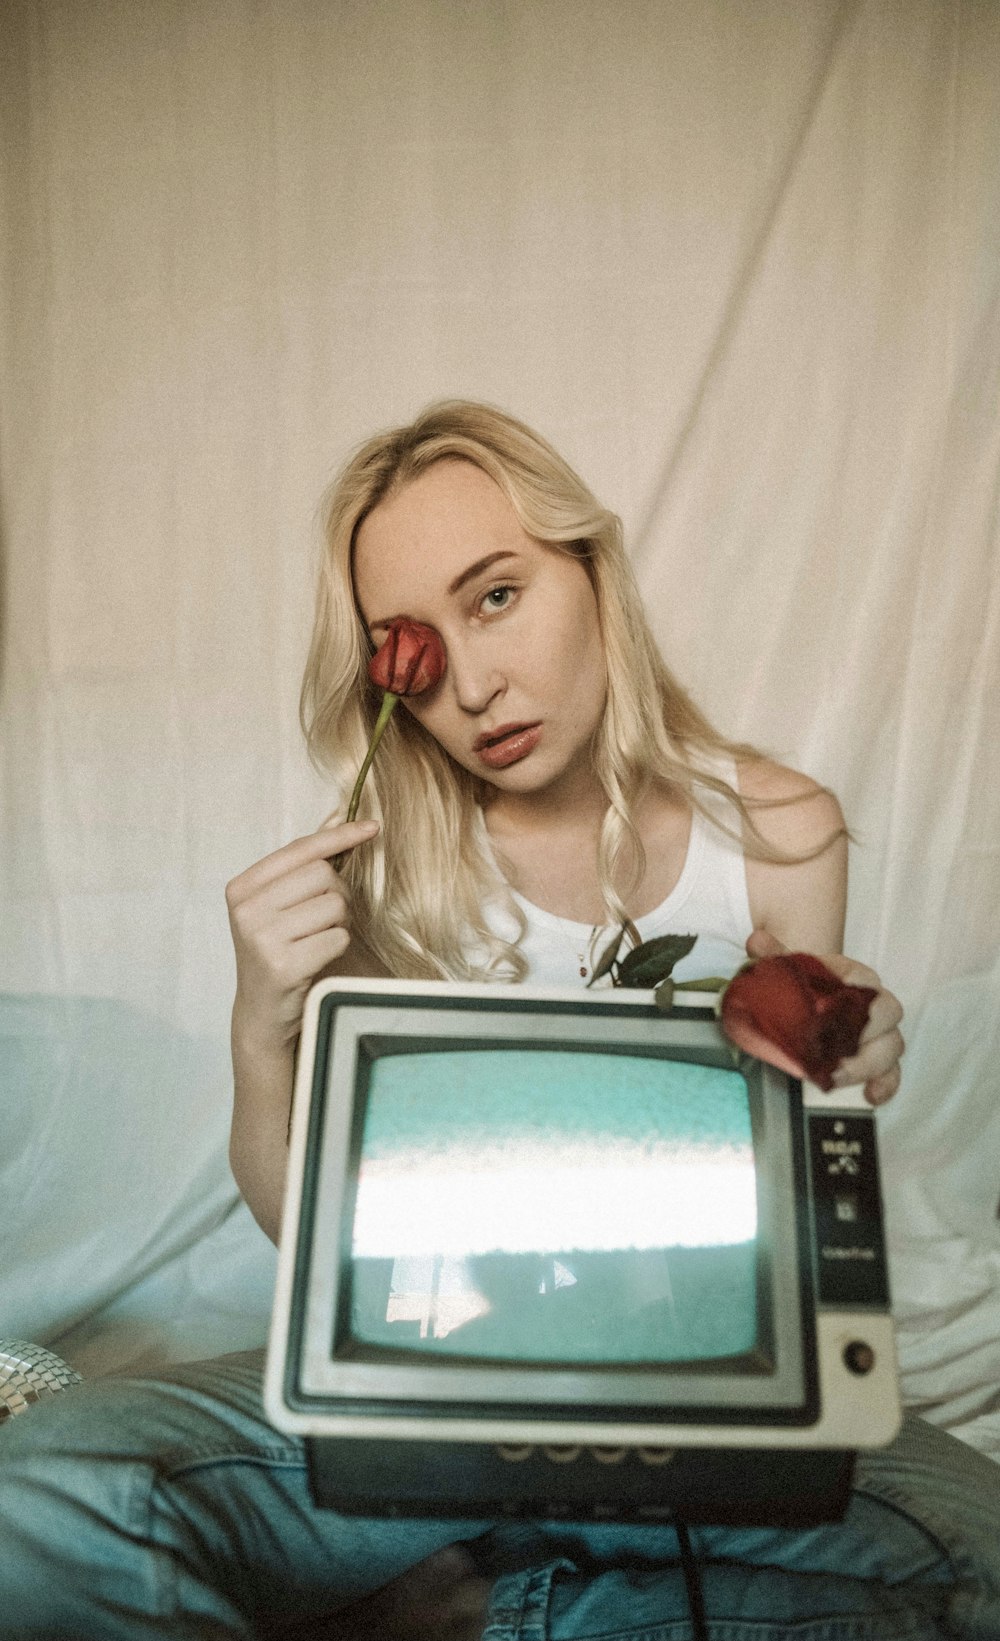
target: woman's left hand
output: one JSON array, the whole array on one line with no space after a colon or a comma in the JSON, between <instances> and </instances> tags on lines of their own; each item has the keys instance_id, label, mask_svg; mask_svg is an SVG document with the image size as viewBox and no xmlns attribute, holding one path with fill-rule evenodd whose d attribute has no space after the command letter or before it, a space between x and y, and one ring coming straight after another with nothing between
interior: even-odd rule
<instances>
[{"instance_id":1,"label":"woman's left hand","mask_svg":"<svg viewBox=\"0 0 1000 1641\"><path fill-rule=\"evenodd\" d=\"M906 1046L898 1027L904 1013L897 998L883 987L877 974L871 968L840 954L817 953L823 963L844 983L874 988L878 993L871 1004L867 1023L861 1035L857 1053L842 1060L833 1076L834 1087L844 1087L863 1084L865 1098L873 1107L885 1103L898 1091L901 1078L900 1059ZM757 958L779 955L790 950L768 931L757 928L746 942L747 955Z\"/></svg>"}]
</instances>

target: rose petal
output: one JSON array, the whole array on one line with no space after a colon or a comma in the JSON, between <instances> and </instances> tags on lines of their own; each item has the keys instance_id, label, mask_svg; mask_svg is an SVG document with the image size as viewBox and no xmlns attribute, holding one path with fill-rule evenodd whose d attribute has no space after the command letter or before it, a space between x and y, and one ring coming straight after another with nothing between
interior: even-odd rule
<instances>
[{"instance_id":1,"label":"rose petal","mask_svg":"<svg viewBox=\"0 0 1000 1641\"><path fill-rule=\"evenodd\" d=\"M761 959L735 976L722 996L721 1016L724 1031L738 1046L792 1074L804 1075L827 1091L832 1085L832 1074L842 1059L856 1053L876 990L845 984L817 958L807 953L789 953Z\"/></svg>"},{"instance_id":2,"label":"rose petal","mask_svg":"<svg viewBox=\"0 0 1000 1641\"><path fill-rule=\"evenodd\" d=\"M396 618L388 624L387 636L368 664L369 678L380 688L400 696L412 696L423 692L440 681L446 671L446 654L440 634L433 627L404 616Z\"/></svg>"},{"instance_id":3,"label":"rose petal","mask_svg":"<svg viewBox=\"0 0 1000 1641\"><path fill-rule=\"evenodd\" d=\"M742 1016L739 1010L729 1010L723 1022L725 1033L734 1044L752 1057L763 1060L792 1075L803 1079L806 1075L804 1067L787 1055L754 1026L751 1020Z\"/></svg>"}]
</instances>

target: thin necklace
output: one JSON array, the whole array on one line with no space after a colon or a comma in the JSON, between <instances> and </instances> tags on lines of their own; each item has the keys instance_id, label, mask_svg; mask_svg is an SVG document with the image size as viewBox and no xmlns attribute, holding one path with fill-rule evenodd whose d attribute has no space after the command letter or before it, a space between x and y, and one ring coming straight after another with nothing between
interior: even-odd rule
<instances>
[{"instance_id":1,"label":"thin necklace","mask_svg":"<svg viewBox=\"0 0 1000 1641\"><path fill-rule=\"evenodd\" d=\"M566 925L576 920L564 918L531 900L521 891L515 891L533 908L554 922L561 940L573 952L581 979L588 979L592 969L599 965L604 954L617 934L619 959L641 942L642 937L634 921L628 920L624 925L620 923L596 925L591 926L589 936L581 949L579 940L569 934Z\"/></svg>"},{"instance_id":2,"label":"thin necklace","mask_svg":"<svg viewBox=\"0 0 1000 1641\"><path fill-rule=\"evenodd\" d=\"M528 904L552 920L561 941L574 956L580 977L587 980L593 966L598 962L606 943L600 936L611 935L609 925L592 925L587 938L582 943L576 936L569 933L566 925L576 920L566 919L531 900L521 892L517 891Z\"/></svg>"},{"instance_id":3,"label":"thin necklace","mask_svg":"<svg viewBox=\"0 0 1000 1641\"><path fill-rule=\"evenodd\" d=\"M578 942L567 933L565 926L566 920L561 919L555 914L550 914L556 917L558 927L560 935L574 953L579 969L580 978L587 979L589 974L588 963L593 964L594 958L595 944L599 935L603 932L602 926L594 925L591 929L588 941L586 942L583 950L578 950Z\"/></svg>"},{"instance_id":4,"label":"thin necklace","mask_svg":"<svg viewBox=\"0 0 1000 1641\"><path fill-rule=\"evenodd\" d=\"M579 941L567 931L566 925L570 920L564 919L554 913L548 913L554 922L561 940L574 955L581 979L587 979L590 972L588 965L594 963L595 944L599 936L604 930L604 926L596 925L591 927L589 936L581 949Z\"/></svg>"},{"instance_id":5,"label":"thin necklace","mask_svg":"<svg viewBox=\"0 0 1000 1641\"><path fill-rule=\"evenodd\" d=\"M513 883L507 873L503 871L502 851L497 848L484 825L490 850L497 865L506 879L509 889L537 911L552 919L557 929L560 938L574 956L581 979L587 979L607 943L602 941L598 947L598 939L603 934L610 934L609 925L592 925L587 939L581 948L580 941L568 933L566 924L575 920L562 918L559 914L549 911L536 899L532 899ZM531 885L536 893L544 889L543 881L534 873L530 873ZM522 867L512 875L522 879L527 875Z\"/></svg>"}]
</instances>

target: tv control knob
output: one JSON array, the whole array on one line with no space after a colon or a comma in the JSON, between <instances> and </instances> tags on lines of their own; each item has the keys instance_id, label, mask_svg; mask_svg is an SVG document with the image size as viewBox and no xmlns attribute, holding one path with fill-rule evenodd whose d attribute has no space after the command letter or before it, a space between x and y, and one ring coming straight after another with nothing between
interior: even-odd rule
<instances>
[{"instance_id":1,"label":"tv control knob","mask_svg":"<svg viewBox=\"0 0 1000 1641\"><path fill-rule=\"evenodd\" d=\"M641 1462L648 1467L661 1467L670 1463L675 1458L675 1449L662 1447L640 1447L638 1451Z\"/></svg>"},{"instance_id":2,"label":"tv control knob","mask_svg":"<svg viewBox=\"0 0 1000 1641\"><path fill-rule=\"evenodd\" d=\"M855 1375L864 1376L871 1372L875 1365L876 1359L876 1354L872 1346L863 1340L853 1340L845 1346L843 1353L843 1359L848 1370Z\"/></svg>"},{"instance_id":3,"label":"tv control knob","mask_svg":"<svg viewBox=\"0 0 1000 1641\"><path fill-rule=\"evenodd\" d=\"M626 1459L628 1450L623 1446L595 1446L589 1449L592 1458L603 1465L616 1465L621 1463Z\"/></svg>"}]
</instances>

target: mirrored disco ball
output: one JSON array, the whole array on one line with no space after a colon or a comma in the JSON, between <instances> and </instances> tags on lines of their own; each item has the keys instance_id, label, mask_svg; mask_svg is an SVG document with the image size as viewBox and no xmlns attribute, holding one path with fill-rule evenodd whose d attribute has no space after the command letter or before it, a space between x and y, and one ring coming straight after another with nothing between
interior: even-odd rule
<instances>
[{"instance_id":1,"label":"mirrored disco ball","mask_svg":"<svg viewBox=\"0 0 1000 1641\"><path fill-rule=\"evenodd\" d=\"M81 1376L51 1351L24 1340L0 1338L0 1427L8 1419L27 1410L32 1404L79 1381Z\"/></svg>"}]
</instances>

